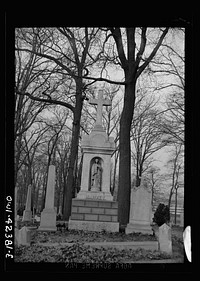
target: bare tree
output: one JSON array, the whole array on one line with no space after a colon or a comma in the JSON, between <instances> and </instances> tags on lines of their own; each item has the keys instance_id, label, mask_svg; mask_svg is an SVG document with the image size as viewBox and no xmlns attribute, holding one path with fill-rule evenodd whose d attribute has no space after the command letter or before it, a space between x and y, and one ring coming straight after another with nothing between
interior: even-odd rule
<instances>
[{"instance_id":1,"label":"bare tree","mask_svg":"<svg viewBox=\"0 0 200 281\"><path fill-rule=\"evenodd\" d=\"M183 181L180 178L180 177L183 173L183 167L184 169L183 162L183 145L181 144L175 144L172 151L171 158L167 163L170 169L168 176L171 180L171 185L168 202L169 209L171 204L173 194L176 193L179 186L179 183Z\"/></svg>"},{"instance_id":2,"label":"bare tree","mask_svg":"<svg viewBox=\"0 0 200 281\"><path fill-rule=\"evenodd\" d=\"M152 61L151 68L147 69L150 76L156 74L158 82L155 90L163 93L169 92L166 97L165 104L165 114L164 112L165 119L163 119L162 128L165 135L169 143L175 143L184 144L184 128L185 122L184 118L185 112L184 104L185 82L185 77L184 73L185 67L184 40L185 34L185 29L175 29L172 33L172 42L162 44L163 47L160 52L160 56L162 56L162 59L158 58ZM177 35L177 40L173 40L174 33L178 34Z\"/></svg>"},{"instance_id":3,"label":"bare tree","mask_svg":"<svg viewBox=\"0 0 200 281\"><path fill-rule=\"evenodd\" d=\"M83 82L83 78L87 77L86 65L89 69L96 61L89 53L91 44L95 44L96 35L98 32L98 28L70 28L64 27L62 28L33 28L29 34L33 39L33 34L37 36L37 41L41 43L42 39L41 49L37 50L33 50L29 47L17 47L18 51L28 52L52 62L58 68L56 72L61 72L62 77L70 77L73 81L72 89L73 91L73 99L72 103L62 101L57 98L53 98L46 92L45 94L48 98L38 97L27 92L23 94L34 100L50 104L59 104L68 108L73 112L73 123L71 145L69 166L69 170L67 179L67 183L64 189L64 217L67 221L71 212L71 204L74 176L75 159L77 155L80 129L80 122L83 103L86 96L85 91L87 87L87 84Z\"/></svg>"},{"instance_id":4,"label":"bare tree","mask_svg":"<svg viewBox=\"0 0 200 281\"><path fill-rule=\"evenodd\" d=\"M147 28L143 26L140 30L140 44L138 49L136 48L137 44L135 39L136 33L136 28L130 27L125 29L126 35L126 44L123 38L121 29L117 27L113 28L109 28L114 39L116 45L119 61L120 64L124 72L125 81L124 82L125 87L124 94L124 104L120 120L119 150L120 151L119 158L119 185L118 194L119 202L118 200L119 208L119 221L121 225L125 225L128 223L130 204L131 176L131 154L130 133L131 127L134 111L136 87L136 82L141 74L149 64L153 58L156 54L162 42L168 31L168 27L160 31L160 35L150 54L146 57L145 51L147 40ZM125 46L127 49L127 53L125 53Z\"/></svg>"},{"instance_id":5,"label":"bare tree","mask_svg":"<svg viewBox=\"0 0 200 281\"><path fill-rule=\"evenodd\" d=\"M155 204L156 200L156 196L160 190L160 182L162 178L162 176L160 174L160 168L157 167L152 165L150 168L149 170L148 168L146 180L147 180L149 186L150 186L152 193L152 200L151 205L153 206Z\"/></svg>"},{"instance_id":6,"label":"bare tree","mask_svg":"<svg viewBox=\"0 0 200 281\"><path fill-rule=\"evenodd\" d=\"M32 125L37 119L37 116L42 112L45 107L45 104L39 104L27 98L26 96L16 94L19 92L24 93L26 90L31 88L33 84L37 85L37 89L42 89L46 82L45 79L38 84L38 77L43 75L43 71L39 67L41 66L42 62L32 53L23 56L22 53L16 50L16 57L15 61L16 69L15 92L15 121L14 125L15 149L15 184L17 180L17 174L20 168L20 161L21 155L23 148L22 143L23 135ZM17 47L21 46L20 35L20 31L18 28L16 31L16 45ZM38 49L37 48L35 41L33 41L32 50Z\"/></svg>"},{"instance_id":7,"label":"bare tree","mask_svg":"<svg viewBox=\"0 0 200 281\"><path fill-rule=\"evenodd\" d=\"M136 107L132 125L131 133L132 145L132 155L133 163L136 169L136 186L139 186L142 174L147 170L153 161L151 157L155 152L166 146L167 142L163 138L163 133L160 129L160 125L162 121L162 116L160 112L156 106L157 102L154 97L143 93L138 96L138 101L136 101ZM148 99L144 98L148 95Z\"/></svg>"},{"instance_id":8,"label":"bare tree","mask_svg":"<svg viewBox=\"0 0 200 281\"><path fill-rule=\"evenodd\" d=\"M136 84L143 71L148 69L152 61L156 56L168 32L169 28L136 28L132 27L126 28L111 27L107 28L64 28L34 29L30 32L37 35L37 41L42 42L42 46L38 52L23 46L16 49L25 52L31 52L40 57L52 62L55 67L57 67L57 72L63 77L69 77L69 81L73 81L69 88L69 94L74 94L70 103L62 100L63 95L60 95L60 99L53 97L46 91L44 96L32 95L28 92L23 94L34 100L44 102L48 104L58 104L68 107L73 113L73 117L72 140L68 178L65 192L65 219L68 219L71 209L71 205L73 178L77 153L80 128L80 119L83 105L83 101L86 97L88 87L94 83L101 81L124 86L124 97L122 113L120 117L119 146L119 218L120 224L124 225L128 222L130 199L131 175L131 153L130 132L134 111L136 95ZM106 67L113 65L122 69L124 77L124 81L118 81L110 79ZM68 102L68 95L65 96ZM99 34L102 36L100 39Z\"/></svg>"}]
</instances>

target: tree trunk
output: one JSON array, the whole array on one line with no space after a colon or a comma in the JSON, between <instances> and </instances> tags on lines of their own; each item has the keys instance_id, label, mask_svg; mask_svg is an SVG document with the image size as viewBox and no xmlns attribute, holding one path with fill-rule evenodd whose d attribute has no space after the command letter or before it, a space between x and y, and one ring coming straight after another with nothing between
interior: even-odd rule
<instances>
[{"instance_id":1,"label":"tree trunk","mask_svg":"<svg viewBox=\"0 0 200 281\"><path fill-rule=\"evenodd\" d=\"M120 225L123 226L127 224L129 219L130 200L131 180L131 169L130 136L131 125L133 116L135 99L135 82L131 82L133 83L128 83L125 87L124 101L124 105L120 121L119 147L119 177L118 200L118 217Z\"/></svg>"},{"instance_id":2,"label":"tree trunk","mask_svg":"<svg viewBox=\"0 0 200 281\"><path fill-rule=\"evenodd\" d=\"M42 212L44 208L45 204L45 190L47 183L48 171L44 174L43 178L42 189L41 201L40 212Z\"/></svg>"},{"instance_id":3,"label":"tree trunk","mask_svg":"<svg viewBox=\"0 0 200 281\"><path fill-rule=\"evenodd\" d=\"M176 223L177 219L176 221L177 215L177 192L178 190L176 186L175 200L175 226L176 224Z\"/></svg>"},{"instance_id":4,"label":"tree trunk","mask_svg":"<svg viewBox=\"0 0 200 281\"><path fill-rule=\"evenodd\" d=\"M82 108L83 103L82 94L82 82L78 82L77 84L76 103L74 114L73 122L72 135L69 164L69 168L68 173L66 184L64 187L64 193L63 204L64 202L63 211L63 219L67 221L68 221L71 214L72 193L73 189L74 179L74 172L76 160L76 158L78 151L79 138L80 130L80 124Z\"/></svg>"},{"instance_id":5,"label":"tree trunk","mask_svg":"<svg viewBox=\"0 0 200 281\"><path fill-rule=\"evenodd\" d=\"M58 175L58 179L57 184L58 182L57 189L57 214L59 213L60 207L60 199L62 183L62 159L59 166Z\"/></svg>"},{"instance_id":6,"label":"tree trunk","mask_svg":"<svg viewBox=\"0 0 200 281\"><path fill-rule=\"evenodd\" d=\"M174 188L172 187L170 191L170 193L168 201L168 206L170 210L172 196L174 192Z\"/></svg>"},{"instance_id":7,"label":"tree trunk","mask_svg":"<svg viewBox=\"0 0 200 281\"><path fill-rule=\"evenodd\" d=\"M77 194L80 190L81 186L81 182L82 170L83 158L83 154L82 154L78 170L77 181Z\"/></svg>"},{"instance_id":8,"label":"tree trunk","mask_svg":"<svg viewBox=\"0 0 200 281\"><path fill-rule=\"evenodd\" d=\"M116 178L117 164L119 156L119 151L117 150L115 154L114 170L113 173L113 187L112 191L113 195L112 193L113 196L116 186Z\"/></svg>"}]
</instances>

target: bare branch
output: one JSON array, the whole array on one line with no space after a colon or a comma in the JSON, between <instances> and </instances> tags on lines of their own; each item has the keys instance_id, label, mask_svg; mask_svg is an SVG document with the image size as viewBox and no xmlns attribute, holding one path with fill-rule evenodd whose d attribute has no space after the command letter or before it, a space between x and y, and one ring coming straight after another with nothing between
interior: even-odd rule
<instances>
[{"instance_id":1,"label":"bare branch","mask_svg":"<svg viewBox=\"0 0 200 281\"><path fill-rule=\"evenodd\" d=\"M58 65L60 66L65 70L72 76L74 76L74 72L72 71L58 59L50 55L45 54L34 51L29 49L23 48L15 48L15 50L23 51L32 53L38 56L46 58L53 61Z\"/></svg>"},{"instance_id":2,"label":"bare branch","mask_svg":"<svg viewBox=\"0 0 200 281\"><path fill-rule=\"evenodd\" d=\"M159 41L158 42L153 50L149 56L143 64L139 67L136 75L137 77L138 78L143 71L151 61L156 54L158 50L161 45L163 40L169 29L169 27L165 28L165 29L160 37Z\"/></svg>"},{"instance_id":3,"label":"bare branch","mask_svg":"<svg viewBox=\"0 0 200 281\"><path fill-rule=\"evenodd\" d=\"M48 98L49 99L43 99L33 96L29 93L26 92L26 93L17 92L18 95L23 95L27 96L31 99L37 101L51 104L55 104L63 106L69 109L74 113L74 107L72 105L65 102L63 102L61 101Z\"/></svg>"},{"instance_id":4,"label":"bare branch","mask_svg":"<svg viewBox=\"0 0 200 281\"><path fill-rule=\"evenodd\" d=\"M116 43L118 53L122 66L123 69L127 68L127 60L125 55L123 46L122 37L121 33L120 28L116 27L118 28L109 28L111 32Z\"/></svg>"}]
</instances>

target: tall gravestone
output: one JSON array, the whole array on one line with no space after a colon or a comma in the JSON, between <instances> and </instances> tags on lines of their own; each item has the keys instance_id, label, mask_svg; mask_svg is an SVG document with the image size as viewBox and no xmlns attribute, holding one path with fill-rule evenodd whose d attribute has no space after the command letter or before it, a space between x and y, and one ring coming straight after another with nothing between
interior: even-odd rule
<instances>
[{"instance_id":1,"label":"tall gravestone","mask_svg":"<svg viewBox=\"0 0 200 281\"><path fill-rule=\"evenodd\" d=\"M32 187L30 184L28 187L26 202L25 211L24 209L22 221L24 222L25 221L30 222L32 218L31 203L31 199Z\"/></svg>"},{"instance_id":2,"label":"tall gravestone","mask_svg":"<svg viewBox=\"0 0 200 281\"><path fill-rule=\"evenodd\" d=\"M38 230L43 231L55 231L57 230L56 225L56 212L54 207L54 203L55 183L55 168L54 164L49 166L48 177L46 194L45 207L41 214L40 226L38 229Z\"/></svg>"},{"instance_id":3,"label":"tall gravestone","mask_svg":"<svg viewBox=\"0 0 200 281\"><path fill-rule=\"evenodd\" d=\"M110 231L118 231L119 227L117 213L118 215L117 202L113 202L113 196L111 195L110 188L111 160L111 156L115 149L114 139L106 134L106 132L102 125L102 107L111 105L110 101L103 98L103 91L99 89L98 95L98 99L91 99L89 103L97 105L97 115L96 122L89 136L87 135L83 136L81 146L83 157L81 184L80 190L76 198L72 200L72 211L69 223L69 229L80 229L101 231L102 229Z\"/></svg>"},{"instance_id":4,"label":"tall gravestone","mask_svg":"<svg viewBox=\"0 0 200 281\"><path fill-rule=\"evenodd\" d=\"M129 222L125 230L126 234L132 233L135 232L140 232L144 234L154 234L150 225L151 221L152 208L151 203L151 197L152 199L151 191L144 183L142 179L140 186L138 187L134 187L131 191L130 209Z\"/></svg>"}]
</instances>

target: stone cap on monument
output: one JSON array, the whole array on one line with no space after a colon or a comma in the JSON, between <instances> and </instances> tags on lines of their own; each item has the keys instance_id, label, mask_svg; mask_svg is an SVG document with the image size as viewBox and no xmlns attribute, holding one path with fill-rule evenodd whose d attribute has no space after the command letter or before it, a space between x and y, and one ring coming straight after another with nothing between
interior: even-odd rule
<instances>
[{"instance_id":1,"label":"stone cap on monument","mask_svg":"<svg viewBox=\"0 0 200 281\"><path fill-rule=\"evenodd\" d=\"M82 148L87 147L97 147L102 148L115 149L115 145L114 138L112 137L108 137L108 136L105 131L94 131L94 130L89 134L91 135L84 135L82 139L81 146Z\"/></svg>"}]
</instances>

